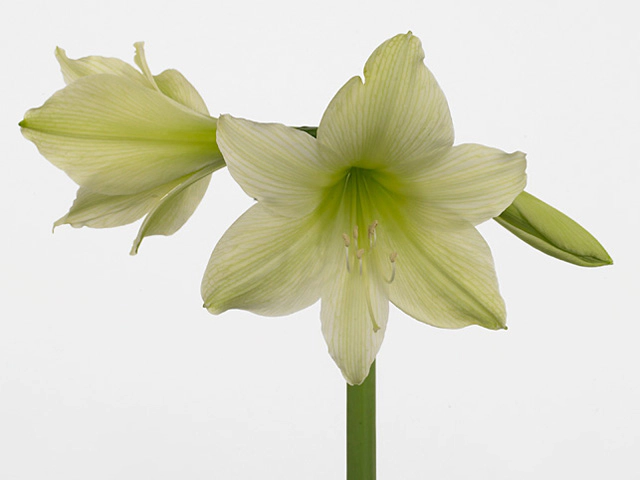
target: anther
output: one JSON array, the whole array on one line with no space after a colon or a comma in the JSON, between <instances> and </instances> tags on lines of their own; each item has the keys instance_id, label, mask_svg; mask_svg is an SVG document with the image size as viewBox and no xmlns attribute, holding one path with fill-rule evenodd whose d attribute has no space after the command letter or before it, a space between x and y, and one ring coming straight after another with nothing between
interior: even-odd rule
<instances>
[{"instance_id":1,"label":"anther","mask_svg":"<svg viewBox=\"0 0 640 480\"><path fill-rule=\"evenodd\" d=\"M343 237L345 247L349 247L350 245L350 240L349 236L345 233L343 233L342 235L342 239Z\"/></svg>"},{"instance_id":2,"label":"anther","mask_svg":"<svg viewBox=\"0 0 640 480\"><path fill-rule=\"evenodd\" d=\"M370 248L374 246L377 238L376 233L376 228L378 224L378 220L374 220L374 221L368 228L368 235Z\"/></svg>"},{"instance_id":3,"label":"anther","mask_svg":"<svg viewBox=\"0 0 640 480\"><path fill-rule=\"evenodd\" d=\"M358 227L356 224L353 229L353 238L356 242L356 246L357 245L358 235Z\"/></svg>"},{"instance_id":4,"label":"anther","mask_svg":"<svg viewBox=\"0 0 640 480\"><path fill-rule=\"evenodd\" d=\"M362 274L363 268L363 262L362 258L364 253L364 249L360 249L356 251L356 256L359 262L359 273Z\"/></svg>"},{"instance_id":5,"label":"anther","mask_svg":"<svg viewBox=\"0 0 640 480\"><path fill-rule=\"evenodd\" d=\"M388 283L392 283L393 282L395 278L396 268L396 260L398 255L397 252L392 252L389 256L390 261L392 265L392 271L390 279L389 278Z\"/></svg>"}]
</instances>

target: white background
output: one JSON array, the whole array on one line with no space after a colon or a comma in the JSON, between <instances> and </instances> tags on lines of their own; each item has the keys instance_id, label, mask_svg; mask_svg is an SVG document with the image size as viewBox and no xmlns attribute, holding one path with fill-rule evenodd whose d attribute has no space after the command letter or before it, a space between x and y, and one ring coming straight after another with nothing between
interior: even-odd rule
<instances>
[{"instance_id":1,"label":"white background","mask_svg":"<svg viewBox=\"0 0 640 480\"><path fill-rule=\"evenodd\" d=\"M387 38L410 29L422 39L428 67L434 72L450 103L458 143L473 142L528 153L528 190L572 216L600 239L616 262L611 268L585 269L558 262L528 247L492 221L480 228L491 245L508 312L509 331L495 332L473 327L457 331L436 330L393 310L378 362L378 467L381 480L444 479L640 479L639 285L638 236L639 232L640 35L633 1L266 2L124 1L99 2L63 0L12 2L0 19L2 62L0 117L1 152L0 321L0 478L8 480L198 479L344 479L344 382L321 337L318 305L285 318L262 318L236 310L214 318L202 309L198 286L211 250L226 228L252 203L224 172L216 173L200 209L176 236L145 239L137 257L127 255L138 225L109 230L60 228L52 236L51 223L67 211L75 194L76 186L21 137L17 124L26 109L40 105L63 84L52 50L59 44L73 58L94 54L133 60L133 42L144 39L152 72L176 67L198 88L214 116L226 112L260 121L316 125L333 94L352 76L360 73L369 54Z\"/></svg>"}]
</instances>

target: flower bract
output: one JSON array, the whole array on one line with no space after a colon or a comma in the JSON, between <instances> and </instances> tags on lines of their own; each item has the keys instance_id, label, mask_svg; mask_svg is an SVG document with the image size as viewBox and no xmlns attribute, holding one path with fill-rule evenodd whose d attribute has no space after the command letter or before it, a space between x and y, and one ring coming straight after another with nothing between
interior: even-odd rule
<instances>
[{"instance_id":1,"label":"flower bract","mask_svg":"<svg viewBox=\"0 0 640 480\"><path fill-rule=\"evenodd\" d=\"M56 166L64 170L80 187L70 211L55 223L100 228L124 225L146 216L131 251L135 253L144 237L155 234L170 235L179 229L189 218L203 197L210 181L211 173L225 165L216 143L217 120L209 116L206 105L194 87L177 70L167 70L156 76L152 75L146 61L142 43L136 43L135 62L140 70L118 59L94 56L71 60L60 47L55 52L67 86L53 95L39 108L29 110L20 124L25 137L35 143L41 153Z\"/></svg>"},{"instance_id":2,"label":"flower bract","mask_svg":"<svg viewBox=\"0 0 640 480\"><path fill-rule=\"evenodd\" d=\"M284 315L306 307L321 299L321 325L330 353L349 384L360 384L366 377L382 343L389 312L389 302L416 319L436 327L457 328L475 324L494 330L505 327L505 307L499 291L490 250L474 226L500 214L525 187L525 156L474 144L453 145L454 135L447 100L426 65L420 41L410 33L390 39L375 50L365 65L364 80L354 76L334 97L323 116L315 138L303 132L277 124L261 124L225 115L218 120L218 143L233 177L257 202L229 228L214 249L203 279L202 293L206 308L214 315L235 307L266 315Z\"/></svg>"}]
</instances>

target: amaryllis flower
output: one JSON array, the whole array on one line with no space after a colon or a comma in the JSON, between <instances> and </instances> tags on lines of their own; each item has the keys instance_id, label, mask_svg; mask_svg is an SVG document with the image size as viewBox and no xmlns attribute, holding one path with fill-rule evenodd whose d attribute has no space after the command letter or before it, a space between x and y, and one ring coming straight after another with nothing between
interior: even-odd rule
<instances>
[{"instance_id":1,"label":"amaryllis flower","mask_svg":"<svg viewBox=\"0 0 640 480\"><path fill-rule=\"evenodd\" d=\"M525 187L525 156L474 144L453 145L454 135L447 101L425 63L420 41L410 33L389 39L372 54L365 66L364 78L354 77L336 94L323 116L315 138L299 130L276 124L261 124L224 115L218 121L218 144L234 179L257 202L231 226L214 249L203 279L202 292L206 308L214 315L235 308L271 316L290 314L321 300L321 328L331 354L349 384L363 383L383 341L390 302L415 319L437 327L457 328L475 324L494 330L505 327L505 306L499 292L491 252L475 226L500 214Z\"/></svg>"},{"instance_id":2,"label":"amaryllis flower","mask_svg":"<svg viewBox=\"0 0 640 480\"><path fill-rule=\"evenodd\" d=\"M216 143L217 120L209 116L206 105L194 87L177 70L167 70L156 76L152 75L146 62L142 43L136 43L135 62L140 70L118 59L94 56L72 60L59 48L55 51L67 86L48 99L42 107L29 110L20 124L25 137L35 143L41 153L52 163L66 172L80 187L70 211L55 223L101 228L118 226L133 222L146 215L132 249L135 254L143 237L156 234L169 235L178 230L189 218L203 197L213 171L226 166Z\"/></svg>"}]
</instances>

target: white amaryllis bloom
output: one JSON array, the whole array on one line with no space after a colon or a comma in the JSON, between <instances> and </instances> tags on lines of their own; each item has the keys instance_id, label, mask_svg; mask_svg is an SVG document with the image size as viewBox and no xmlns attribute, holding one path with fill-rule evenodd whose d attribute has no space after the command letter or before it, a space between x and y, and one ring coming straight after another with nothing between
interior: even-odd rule
<instances>
[{"instance_id":1,"label":"white amaryllis bloom","mask_svg":"<svg viewBox=\"0 0 640 480\"><path fill-rule=\"evenodd\" d=\"M306 307L321 299L321 324L330 353L350 385L363 383L380 347L388 318L389 301L416 319L439 328L460 328L474 323L490 329L505 328L505 306L499 292L491 252L474 226L500 214L525 187L525 155L472 144L453 146L453 128L446 99L424 62L420 40L410 33L389 39L372 54L364 69L365 82L355 76L337 93L325 112L315 137L280 124L260 124L224 115L218 121L218 143L233 177L248 194L259 201L232 225L214 249L203 280L202 293L206 308L214 315L235 307L266 315L284 315Z\"/></svg>"},{"instance_id":2,"label":"white amaryllis bloom","mask_svg":"<svg viewBox=\"0 0 640 480\"><path fill-rule=\"evenodd\" d=\"M128 224L146 215L132 249L135 254L144 236L173 234L187 221L205 194L213 171L226 166L216 143L217 120L211 117L203 100L193 86L177 70L167 70L156 76L152 75L146 62L142 43L136 43L134 59L140 70L118 59L94 56L71 60L60 47L55 52L67 86L48 99L42 107L29 110L20 124L25 137L35 143L41 153L56 166L64 170L80 187L75 201L69 212L54 224L103 228Z\"/></svg>"}]
</instances>

